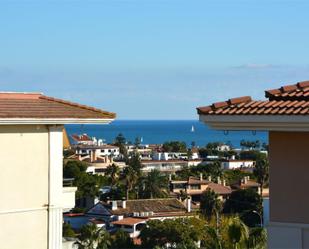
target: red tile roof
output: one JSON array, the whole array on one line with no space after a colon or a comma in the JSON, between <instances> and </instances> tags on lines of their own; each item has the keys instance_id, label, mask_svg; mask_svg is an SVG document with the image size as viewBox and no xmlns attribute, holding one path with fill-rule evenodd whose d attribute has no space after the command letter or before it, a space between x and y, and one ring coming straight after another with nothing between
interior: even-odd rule
<instances>
[{"instance_id":1,"label":"red tile roof","mask_svg":"<svg viewBox=\"0 0 309 249\"><path fill-rule=\"evenodd\" d=\"M57 118L88 119L114 119L116 115L113 113L87 106L63 100L45 96L39 93L12 93L0 92L0 118Z\"/></svg>"},{"instance_id":2,"label":"red tile roof","mask_svg":"<svg viewBox=\"0 0 309 249\"><path fill-rule=\"evenodd\" d=\"M147 221L149 219L147 218L139 218L127 217L129 218L125 218L121 220L112 222L113 225L129 225L133 226L132 225Z\"/></svg>"},{"instance_id":3,"label":"red tile roof","mask_svg":"<svg viewBox=\"0 0 309 249\"><path fill-rule=\"evenodd\" d=\"M276 89L264 91L266 96L269 100L256 101L247 96L227 100L227 101L215 103L209 106L202 107L198 107L197 110L198 114L203 115L305 115L309 114L309 81L305 81L293 85L289 85Z\"/></svg>"},{"instance_id":4,"label":"red tile roof","mask_svg":"<svg viewBox=\"0 0 309 249\"><path fill-rule=\"evenodd\" d=\"M80 135L74 134L70 136L74 139L73 140L80 142L83 141L92 141L91 137L90 137L86 134Z\"/></svg>"},{"instance_id":5,"label":"red tile roof","mask_svg":"<svg viewBox=\"0 0 309 249\"><path fill-rule=\"evenodd\" d=\"M265 96L271 100L309 100L309 81L304 81L302 82L298 82L297 84L284 86L280 88L265 91Z\"/></svg>"}]
</instances>

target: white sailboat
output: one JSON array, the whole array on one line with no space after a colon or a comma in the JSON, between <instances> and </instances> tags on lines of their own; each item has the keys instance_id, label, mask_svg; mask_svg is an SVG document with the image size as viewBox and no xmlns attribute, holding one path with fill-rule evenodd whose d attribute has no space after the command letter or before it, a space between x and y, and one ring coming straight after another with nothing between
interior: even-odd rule
<instances>
[{"instance_id":1,"label":"white sailboat","mask_svg":"<svg viewBox=\"0 0 309 249\"><path fill-rule=\"evenodd\" d=\"M195 129L193 125L192 124L191 131L191 132L195 132Z\"/></svg>"}]
</instances>

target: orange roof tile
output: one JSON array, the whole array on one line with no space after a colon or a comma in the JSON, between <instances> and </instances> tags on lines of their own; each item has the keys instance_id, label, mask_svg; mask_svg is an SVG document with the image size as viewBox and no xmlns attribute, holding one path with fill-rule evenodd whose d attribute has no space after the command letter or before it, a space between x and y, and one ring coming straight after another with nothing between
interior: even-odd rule
<instances>
[{"instance_id":1,"label":"orange roof tile","mask_svg":"<svg viewBox=\"0 0 309 249\"><path fill-rule=\"evenodd\" d=\"M44 118L49 119L57 118L64 119L68 118L77 119L114 119L116 115L113 113L87 106L63 100L45 96L39 93L14 93L0 92L0 118Z\"/></svg>"},{"instance_id":2,"label":"orange roof tile","mask_svg":"<svg viewBox=\"0 0 309 249\"><path fill-rule=\"evenodd\" d=\"M127 217L129 218L125 218L121 220L112 222L113 225L132 225L147 221L149 219L145 218L139 218Z\"/></svg>"},{"instance_id":3,"label":"orange roof tile","mask_svg":"<svg viewBox=\"0 0 309 249\"><path fill-rule=\"evenodd\" d=\"M197 108L198 114L207 115L309 115L309 81L303 81L293 85L287 85L280 88L265 91L265 94L268 100L258 101L254 101L248 96L237 98L230 99L226 101L222 102L215 103L211 105Z\"/></svg>"}]
</instances>

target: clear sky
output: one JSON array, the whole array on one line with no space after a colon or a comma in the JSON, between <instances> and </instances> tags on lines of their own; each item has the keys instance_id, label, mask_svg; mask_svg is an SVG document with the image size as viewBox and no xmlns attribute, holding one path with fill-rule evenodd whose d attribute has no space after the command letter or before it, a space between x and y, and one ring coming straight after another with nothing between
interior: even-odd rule
<instances>
[{"instance_id":1,"label":"clear sky","mask_svg":"<svg viewBox=\"0 0 309 249\"><path fill-rule=\"evenodd\" d=\"M250 95L256 98L263 98L263 90L295 82L309 79L309 1L282 1L261 0L227 1L161 0L59 1L25 1L1 0L0 5L0 91L38 91L53 96L100 107L117 113L119 119L197 119L195 107L230 98L245 95Z\"/></svg>"}]
</instances>

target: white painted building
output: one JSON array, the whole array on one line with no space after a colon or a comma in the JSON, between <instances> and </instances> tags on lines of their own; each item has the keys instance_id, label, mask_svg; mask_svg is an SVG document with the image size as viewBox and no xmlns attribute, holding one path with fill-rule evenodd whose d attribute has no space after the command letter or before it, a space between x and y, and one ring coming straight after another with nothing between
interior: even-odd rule
<instances>
[{"instance_id":1,"label":"white painted building","mask_svg":"<svg viewBox=\"0 0 309 249\"><path fill-rule=\"evenodd\" d=\"M188 159L188 154L183 152L154 152L152 156L152 159L155 160L167 160L184 159ZM198 159L199 157L198 152L194 151L192 153L191 159Z\"/></svg>"},{"instance_id":2,"label":"white painted building","mask_svg":"<svg viewBox=\"0 0 309 249\"><path fill-rule=\"evenodd\" d=\"M99 146L95 145L91 146L87 145L82 145L75 147L75 153L79 158L81 161L87 158L91 158L93 160L97 160L97 158L105 158L106 156L111 157L117 157L120 155L119 148L118 146L104 144Z\"/></svg>"},{"instance_id":3,"label":"white painted building","mask_svg":"<svg viewBox=\"0 0 309 249\"><path fill-rule=\"evenodd\" d=\"M4 249L15 249L19 248L26 249L62 249L62 211L75 207L75 187L63 187L63 179L62 175L63 169L63 125L75 123L109 123L114 119L115 114L48 97L38 93L0 93L0 165L10 165L10 167L3 167L0 176L0 222L3 226L0 230L0 247Z\"/></svg>"},{"instance_id":4,"label":"white painted building","mask_svg":"<svg viewBox=\"0 0 309 249\"><path fill-rule=\"evenodd\" d=\"M222 168L227 170L230 169L250 168L253 168L255 164L255 161L251 160L241 160L231 159L229 160L225 160L221 162L221 166Z\"/></svg>"}]
</instances>

